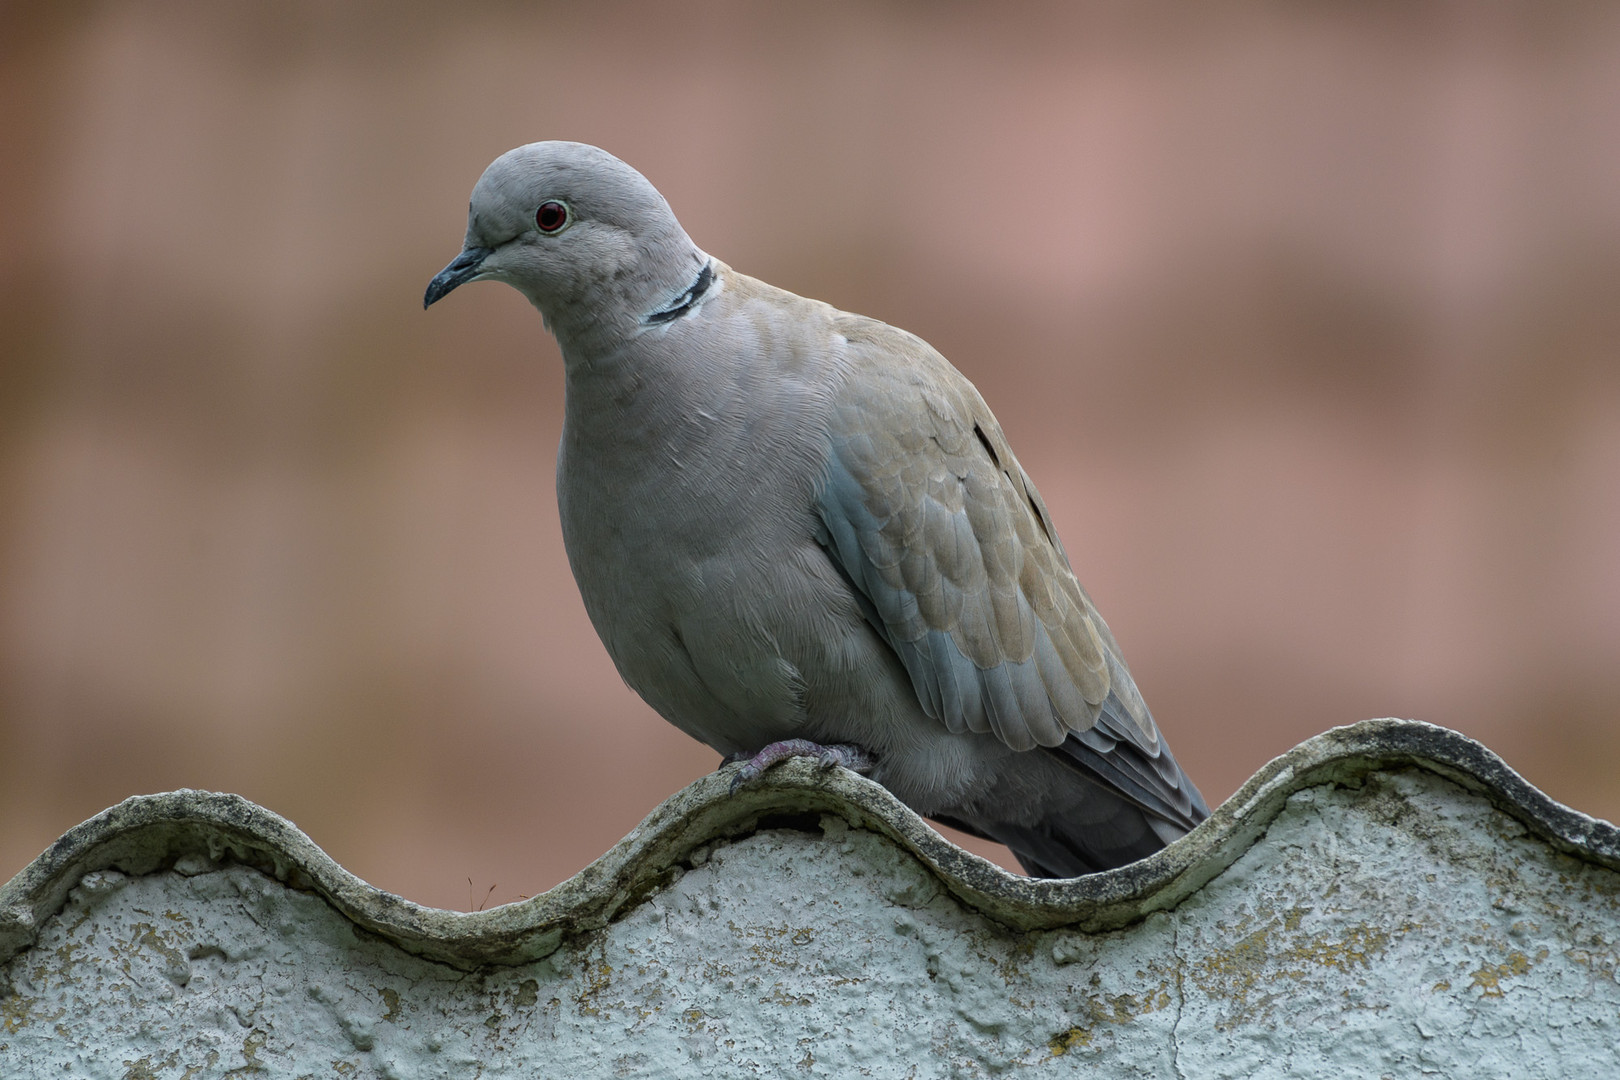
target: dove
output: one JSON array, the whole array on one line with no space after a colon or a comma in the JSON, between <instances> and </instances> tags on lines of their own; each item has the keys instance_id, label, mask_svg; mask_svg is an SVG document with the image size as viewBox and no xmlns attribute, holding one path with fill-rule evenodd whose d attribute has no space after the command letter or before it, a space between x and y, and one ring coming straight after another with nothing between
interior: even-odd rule
<instances>
[{"instance_id":1,"label":"dove","mask_svg":"<svg viewBox=\"0 0 1620 1080\"><path fill-rule=\"evenodd\" d=\"M922 816L1007 846L1031 876L1068 877L1112 869L1150 855L1197 826L1209 809L1166 745L1107 626L1073 573L1049 511L975 386L919 336L749 278L697 247L655 186L629 165L594 145L547 140L500 155L473 187L463 249L427 286L424 308L471 281L502 281L528 299L558 343L565 372L564 424L556 464L556 490L567 557L591 622L625 682L674 726L741 764L739 784L786 757L808 756L865 773Z\"/></svg>"}]
</instances>

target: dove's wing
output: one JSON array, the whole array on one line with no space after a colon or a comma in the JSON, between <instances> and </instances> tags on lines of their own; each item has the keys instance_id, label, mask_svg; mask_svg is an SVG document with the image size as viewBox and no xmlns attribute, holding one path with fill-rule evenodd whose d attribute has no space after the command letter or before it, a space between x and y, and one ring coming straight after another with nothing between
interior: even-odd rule
<instances>
[{"instance_id":1,"label":"dove's wing","mask_svg":"<svg viewBox=\"0 0 1620 1080\"><path fill-rule=\"evenodd\" d=\"M846 340L848 367L833 412L826 478L818 509L829 556L855 589L869 620L901 659L924 710L952 731L991 732L1015 751L1044 747L1163 821L1188 829L1208 814L1202 798L1168 752L1106 625L1073 574L1042 500L1013 455L997 422L971 383L920 339L879 322L847 315L837 325Z\"/></svg>"}]
</instances>

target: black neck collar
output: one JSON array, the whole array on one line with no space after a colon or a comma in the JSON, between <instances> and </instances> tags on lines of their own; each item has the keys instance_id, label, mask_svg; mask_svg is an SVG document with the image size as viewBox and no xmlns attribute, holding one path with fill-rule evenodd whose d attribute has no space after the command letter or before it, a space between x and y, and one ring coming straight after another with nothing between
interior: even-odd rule
<instances>
[{"instance_id":1,"label":"black neck collar","mask_svg":"<svg viewBox=\"0 0 1620 1080\"><path fill-rule=\"evenodd\" d=\"M702 268L692 285L668 306L644 316L643 323L653 325L669 322L683 315L702 299L713 283L713 265L712 260Z\"/></svg>"}]
</instances>

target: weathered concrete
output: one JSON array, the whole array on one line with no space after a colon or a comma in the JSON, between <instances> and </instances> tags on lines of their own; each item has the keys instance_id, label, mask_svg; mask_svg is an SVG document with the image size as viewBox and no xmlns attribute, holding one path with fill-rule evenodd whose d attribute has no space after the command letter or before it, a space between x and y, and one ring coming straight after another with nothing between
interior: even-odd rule
<instances>
[{"instance_id":1,"label":"weathered concrete","mask_svg":"<svg viewBox=\"0 0 1620 1080\"><path fill-rule=\"evenodd\" d=\"M236 797L187 792L129 800L72 831L0 892L0 1077L204 1078L254 1071L290 1077L817 1075L907 1077L1090 1073L1126 1076L1599 1076L1620 1067L1620 833L1547 800L1474 742L1430 725L1380 720L1324 734L1267 766L1192 836L1133 868L1066 883L1021 880L950 846L874 784L798 761L729 799L724 772L680 792L597 864L539 898L472 916L431 910L373 890L339 868L286 821Z\"/></svg>"}]
</instances>

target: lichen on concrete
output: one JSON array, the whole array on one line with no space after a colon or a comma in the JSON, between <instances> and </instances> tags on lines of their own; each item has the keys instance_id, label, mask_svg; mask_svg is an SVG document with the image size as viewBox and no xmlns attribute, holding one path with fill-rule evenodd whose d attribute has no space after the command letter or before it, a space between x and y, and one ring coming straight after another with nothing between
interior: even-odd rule
<instances>
[{"instance_id":1,"label":"lichen on concrete","mask_svg":"<svg viewBox=\"0 0 1620 1080\"><path fill-rule=\"evenodd\" d=\"M1601 1075L1620 1038L1620 887L1614 829L1551 804L1467 739L1422 725L1381 722L1331 733L1270 764L1193 836L1131 871L1065 883L1027 883L951 848L873 784L796 763L734 801L721 774L679 794L603 860L548 895L476 916L432 911L368 891L282 820L238 799L195 793L133 801L78 828L0 895L0 1078L202 1079L253 1074L339 1078L772 1075L904 1077L1019 1075L1224 1076Z\"/></svg>"}]
</instances>

